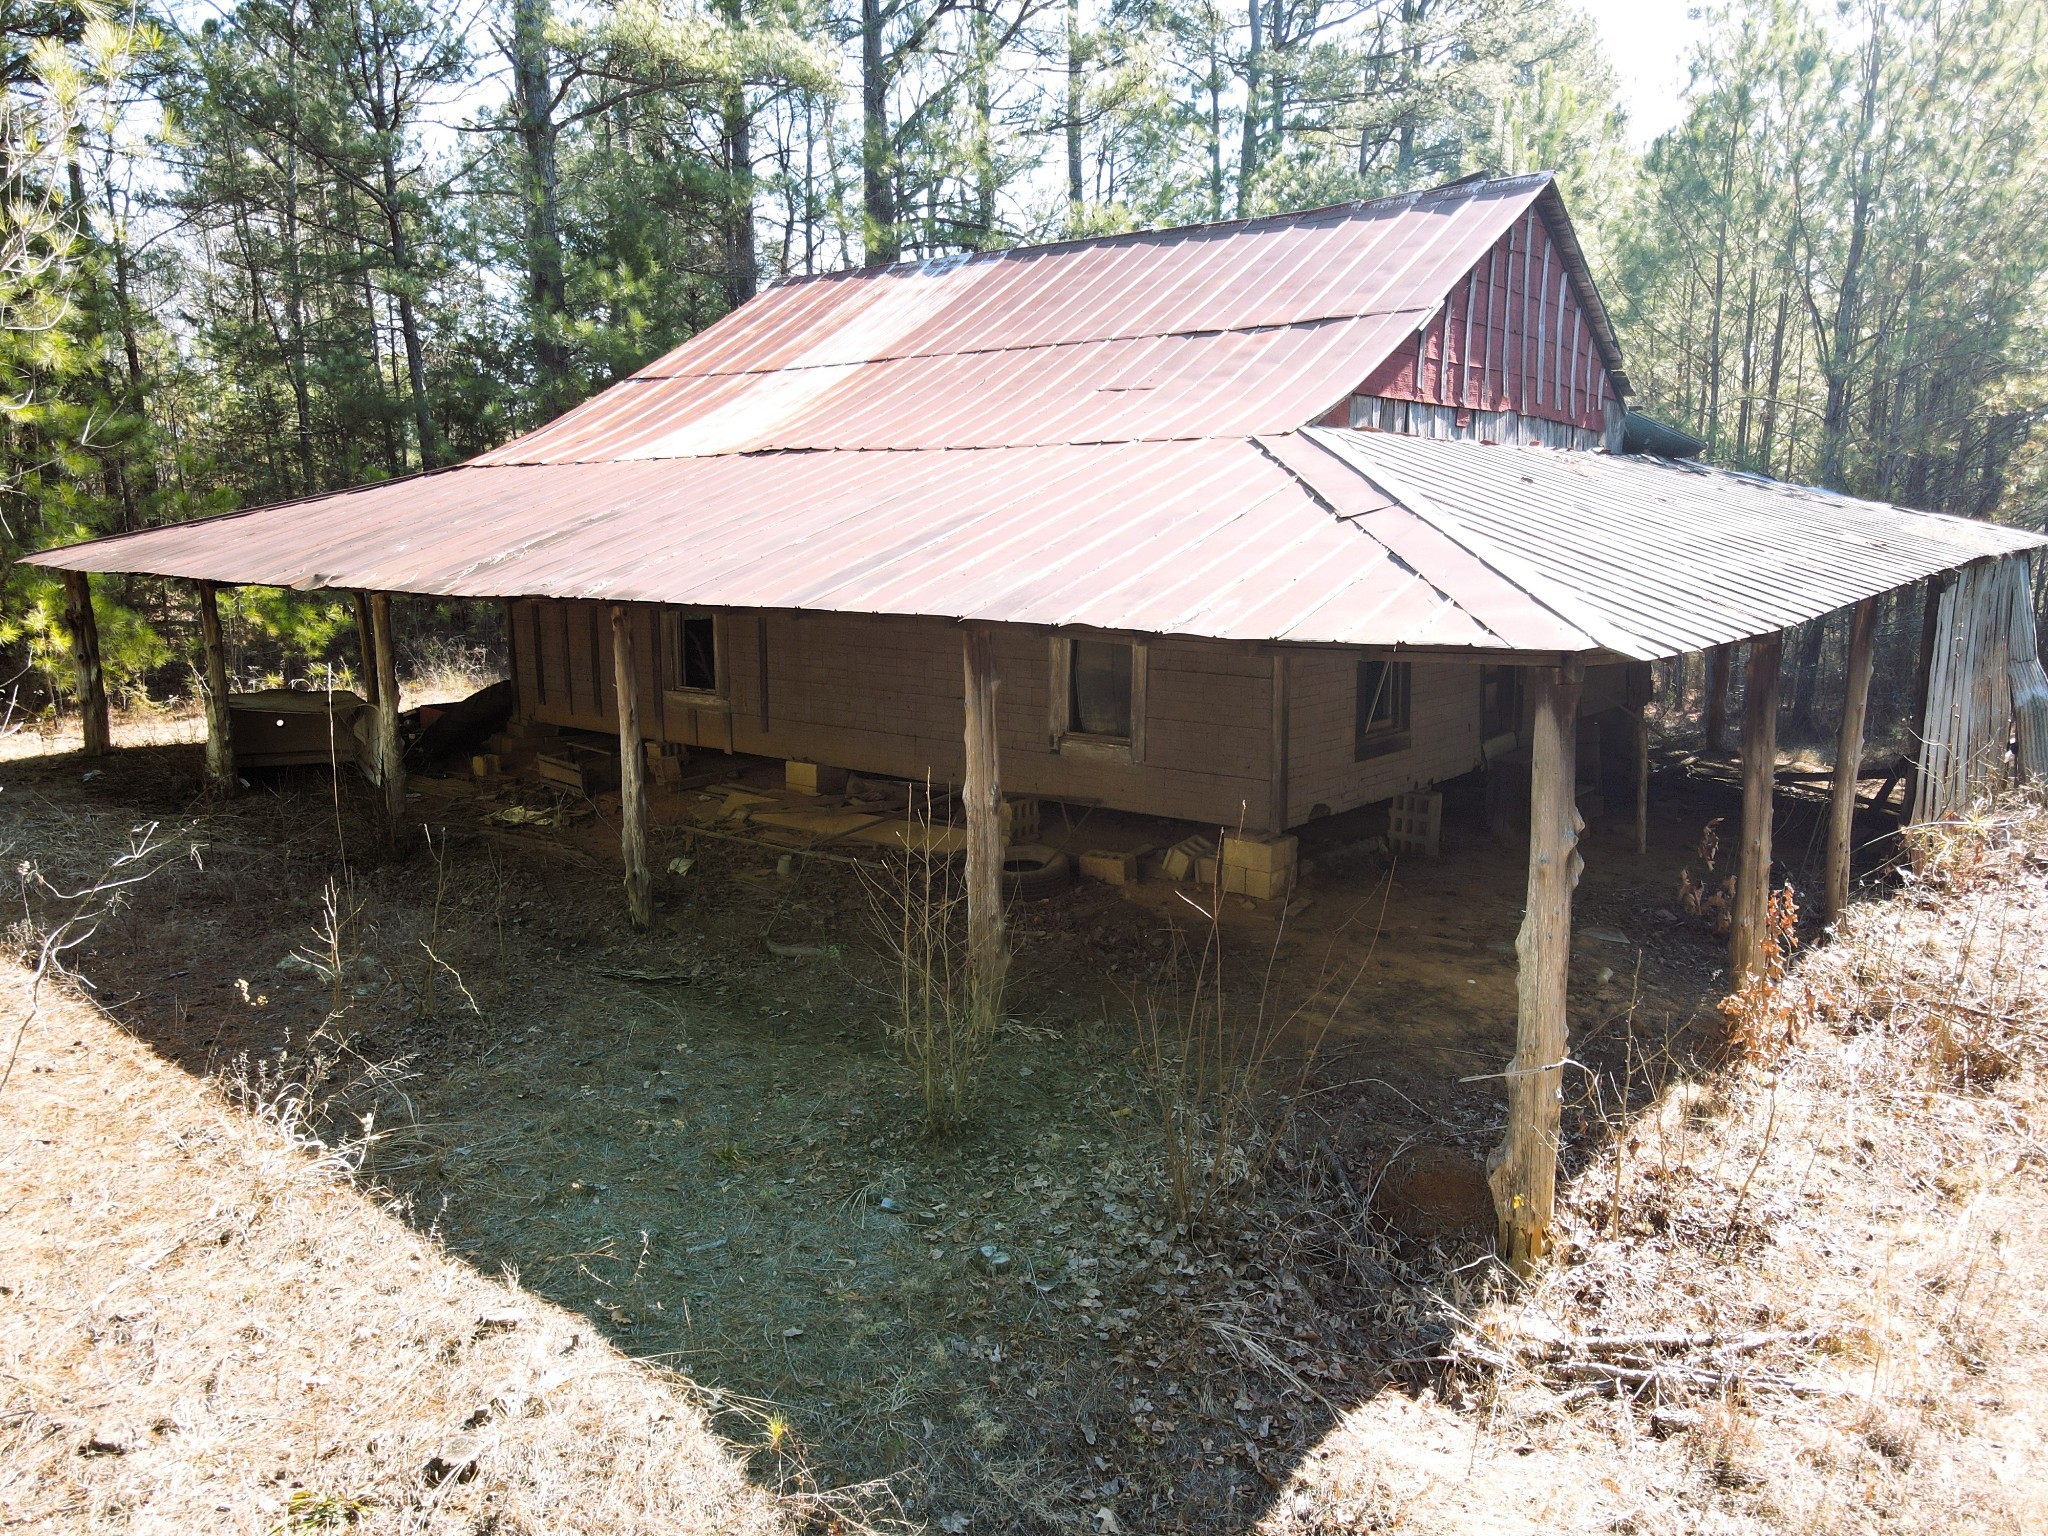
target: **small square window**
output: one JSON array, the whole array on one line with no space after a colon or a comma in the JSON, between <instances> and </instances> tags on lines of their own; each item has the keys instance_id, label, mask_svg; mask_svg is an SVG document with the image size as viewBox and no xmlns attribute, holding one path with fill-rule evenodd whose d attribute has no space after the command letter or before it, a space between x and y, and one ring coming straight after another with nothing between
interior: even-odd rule
<instances>
[{"instance_id":1,"label":"small square window","mask_svg":"<svg viewBox=\"0 0 2048 1536\"><path fill-rule=\"evenodd\" d=\"M1410 721L1411 663L1383 660L1363 660L1358 663L1355 733L1355 757L1360 760L1405 748Z\"/></svg>"},{"instance_id":2,"label":"small square window","mask_svg":"<svg viewBox=\"0 0 2048 1536\"><path fill-rule=\"evenodd\" d=\"M1127 741L1132 733L1133 648L1130 643L1078 637L1072 640L1067 730L1079 734Z\"/></svg>"},{"instance_id":3,"label":"small square window","mask_svg":"<svg viewBox=\"0 0 2048 1536\"><path fill-rule=\"evenodd\" d=\"M674 618L670 632L669 686L676 689L710 694L718 691L716 619L708 615L685 615Z\"/></svg>"}]
</instances>

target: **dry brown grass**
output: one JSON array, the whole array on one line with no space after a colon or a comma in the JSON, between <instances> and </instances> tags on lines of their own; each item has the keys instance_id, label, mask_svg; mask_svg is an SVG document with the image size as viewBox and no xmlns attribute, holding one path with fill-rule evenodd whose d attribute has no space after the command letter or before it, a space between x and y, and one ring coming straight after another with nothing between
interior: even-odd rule
<instances>
[{"instance_id":1,"label":"dry brown grass","mask_svg":"<svg viewBox=\"0 0 2048 1536\"><path fill-rule=\"evenodd\" d=\"M705 1403L683 1383L626 1359L578 1316L455 1262L349 1181L344 1170L155 1056L84 1001L48 988L0 1110L0 1527L40 1532L164 1531L769 1532L787 1528L784 1510L745 1480L740 1453L709 1430ZM11 966L0 972L0 1012L13 1024L27 1009L26 976Z\"/></svg>"},{"instance_id":2,"label":"dry brown grass","mask_svg":"<svg viewBox=\"0 0 2048 1536\"><path fill-rule=\"evenodd\" d=\"M1748 1020L1744 1054L1704 1082L1640 1075L1629 1114L1613 1113L1561 1198L1561 1257L1535 1286L1458 1307L1441 1402L1369 1402L1346 1416L1273 1510L1269 1530L1584 1530L1868 1533L2036 1530L2048 1516L2048 1327L2037 1298L2048 1285L2048 1167L2038 1135L2048 1054L2048 813L2022 803L1909 836L1910 868L1893 898L1855 907L1828 942L1797 956L1765 1015ZM1604 1339L1657 1332L1689 1339L1616 1352Z\"/></svg>"}]
</instances>

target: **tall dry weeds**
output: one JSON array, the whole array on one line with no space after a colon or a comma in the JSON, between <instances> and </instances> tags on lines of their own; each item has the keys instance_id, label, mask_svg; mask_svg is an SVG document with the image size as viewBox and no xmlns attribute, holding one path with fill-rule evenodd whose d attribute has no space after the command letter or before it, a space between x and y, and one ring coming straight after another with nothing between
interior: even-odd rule
<instances>
[{"instance_id":1,"label":"tall dry weeds","mask_svg":"<svg viewBox=\"0 0 2048 1536\"><path fill-rule=\"evenodd\" d=\"M1187 989L1169 996L1149 992L1133 999L1138 1057L1156 1114L1170 1210L1176 1224L1192 1230L1216 1227L1254 1187L1278 1144L1326 1037L1374 956L1392 881L1391 868L1378 894L1378 917L1371 939L1340 978L1327 961L1305 995L1286 997L1278 961L1286 936L1285 909L1255 986L1244 994L1227 954L1220 863L1207 891L1180 899L1195 915L1194 940L1178 929L1175 938L1191 961ZM1284 1086L1274 1079L1284 1063L1293 1069Z\"/></svg>"},{"instance_id":2,"label":"tall dry weeds","mask_svg":"<svg viewBox=\"0 0 2048 1536\"><path fill-rule=\"evenodd\" d=\"M901 846L877 866L861 865L875 931L896 965L889 1032L918 1083L927 1127L938 1133L955 1131L971 1119L976 1082L1003 1015L1001 994L976 985L969 956L966 888L960 857L952 850L950 799L927 783L908 787Z\"/></svg>"}]
</instances>

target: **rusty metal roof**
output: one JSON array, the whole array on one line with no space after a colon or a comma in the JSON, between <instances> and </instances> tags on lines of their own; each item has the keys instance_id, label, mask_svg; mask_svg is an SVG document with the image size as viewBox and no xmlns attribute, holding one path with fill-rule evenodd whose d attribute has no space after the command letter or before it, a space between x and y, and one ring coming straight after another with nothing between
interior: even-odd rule
<instances>
[{"instance_id":1,"label":"rusty metal roof","mask_svg":"<svg viewBox=\"0 0 2048 1536\"><path fill-rule=\"evenodd\" d=\"M1337 429L1313 429L1301 435L1344 460L1373 486L1373 495L1407 509L1614 652L1640 658L1673 655L1774 631L1978 559L2048 547L2048 538L2012 527L1888 505L1698 464L1654 458L1520 448Z\"/></svg>"},{"instance_id":2,"label":"rusty metal roof","mask_svg":"<svg viewBox=\"0 0 2048 1536\"><path fill-rule=\"evenodd\" d=\"M1460 183L1404 196L1252 220L909 263L782 283L564 417L473 461L491 465L623 461L779 450L971 448L1234 436L1290 432L1342 402L1442 304L1447 293L1525 211L1540 203L1551 226L1569 233L1551 176ZM1598 298L1579 270L1588 304Z\"/></svg>"},{"instance_id":3,"label":"rusty metal roof","mask_svg":"<svg viewBox=\"0 0 2048 1536\"><path fill-rule=\"evenodd\" d=\"M1313 454L1322 479L1360 483L1327 455L1300 442L1197 441L954 451L732 455L618 465L599 476L576 464L459 469L301 503L131 534L34 557L43 565L311 589L348 588L470 597L530 596L903 614L1248 639L1506 649L1584 650L1593 642L1496 581L1480 587L1470 559L1403 511L1368 525L1320 496L1285 461ZM1451 593L1475 590L1499 611L1484 620Z\"/></svg>"},{"instance_id":4,"label":"rusty metal roof","mask_svg":"<svg viewBox=\"0 0 2048 1536\"><path fill-rule=\"evenodd\" d=\"M1303 428L1343 400L1428 316L1499 233L1535 206L1566 245L1570 230L1548 175L1478 182L1305 214L898 266L777 286L627 381L531 435L453 470L29 556L40 566L303 588L350 588L478 598L527 596L878 613L1295 643L1651 656L1752 636L1977 558L2043 543L2029 535L1669 463ZM1590 282L1581 296L1611 367L1619 364Z\"/></svg>"}]
</instances>

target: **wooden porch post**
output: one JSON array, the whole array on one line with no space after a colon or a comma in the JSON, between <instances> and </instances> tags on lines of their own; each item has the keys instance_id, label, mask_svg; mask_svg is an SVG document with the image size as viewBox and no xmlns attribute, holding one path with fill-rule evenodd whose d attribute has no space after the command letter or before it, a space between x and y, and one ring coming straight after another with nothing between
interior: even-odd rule
<instances>
[{"instance_id":1,"label":"wooden porch post","mask_svg":"<svg viewBox=\"0 0 2048 1536\"><path fill-rule=\"evenodd\" d=\"M361 679L367 702L373 705L380 703L379 684L369 595L359 591L354 594L355 615L361 665Z\"/></svg>"},{"instance_id":2,"label":"wooden porch post","mask_svg":"<svg viewBox=\"0 0 2048 1536\"><path fill-rule=\"evenodd\" d=\"M1750 640L1741 757L1744 795L1736 891L1730 939L1730 990L1736 989L1763 966L1763 946L1767 936L1772 856L1773 789L1776 760L1776 727L1783 634L1773 633Z\"/></svg>"},{"instance_id":3,"label":"wooden porch post","mask_svg":"<svg viewBox=\"0 0 2048 1536\"><path fill-rule=\"evenodd\" d=\"M986 628L963 629L964 727L965 769L963 798L966 823L968 929L970 1004L978 1023L991 1022L998 1009L1007 962L1001 887L1002 866L1001 797L997 732L997 703L999 691L992 636Z\"/></svg>"},{"instance_id":4,"label":"wooden porch post","mask_svg":"<svg viewBox=\"0 0 2048 1536\"><path fill-rule=\"evenodd\" d=\"M224 797L234 795L239 787L233 751L227 665L215 584L203 581L196 583L206 691L205 710L207 723L206 776L213 791Z\"/></svg>"},{"instance_id":5,"label":"wooden porch post","mask_svg":"<svg viewBox=\"0 0 2048 1536\"><path fill-rule=\"evenodd\" d=\"M1551 1247L1562 1070L1567 1048L1567 996L1572 894L1584 865L1577 849L1582 824L1575 806L1576 715L1582 674L1576 662L1564 668L1532 671L1528 694L1533 729L1527 905L1518 938L1518 1007L1516 1048L1507 1075L1508 1121L1505 1139L1490 1158L1489 1177L1499 1221L1501 1248L1512 1271L1525 1276Z\"/></svg>"},{"instance_id":6,"label":"wooden porch post","mask_svg":"<svg viewBox=\"0 0 2048 1536\"><path fill-rule=\"evenodd\" d=\"M375 682L378 769L384 795L387 836L395 847L405 842L406 773L399 734L399 692L395 671L395 655L389 594L375 593L368 598L371 634L372 672Z\"/></svg>"},{"instance_id":7,"label":"wooden porch post","mask_svg":"<svg viewBox=\"0 0 2048 1536\"><path fill-rule=\"evenodd\" d=\"M84 755L101 756L111 751L111 736L101 654L88 574L81 571L63 571L62 576L66 597L65 621L69 633L79 695Z\"/></svg>"},{"instance_id":8,"label":"wooden porch post","mask_svg":"<svg viewBox=\"0 0 2048 1536\"><path fill-rule=\"evenodd\" d=\"M1845 693L1836 750L1822 912L1829 920L1840 916L1847 906L1850 887L1853 822L1864 737L1868 694L1874 663L1874 644L1881 599L1874 597L1859 603L1854 612L1845 680Z\"/></svg>"},{"instance_id":9,"label":"wooden porch post","mask_svg":"<svg viewBox=\"0 0 2048 1536\"><path fill-rule=\"evenodd\" d=\"M1724 749L1729 683L1734 648L1731 644L1712 647L1707 655L1706 690L1705 745L1706 751L1718 753Z\"/></svg>"},{"instance_id":10,"label":"wooden porch post","mask_svg":"<svg viewBox=\"0 0 2048 1536\"><path fill-rule=\"evenodd\" d=\"M637 668L635 662L631 612L623 605L615 604L609 609L614 663L614 685L620 749L621 838L625 888L631 924L636 929L647 929L653 922L653 881L649 865L647 800L645 782L646 755L640 732Z\"/></svg>"}]
</instances>

